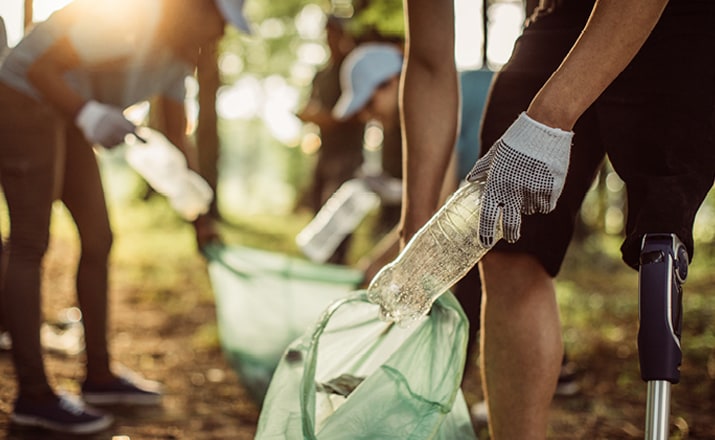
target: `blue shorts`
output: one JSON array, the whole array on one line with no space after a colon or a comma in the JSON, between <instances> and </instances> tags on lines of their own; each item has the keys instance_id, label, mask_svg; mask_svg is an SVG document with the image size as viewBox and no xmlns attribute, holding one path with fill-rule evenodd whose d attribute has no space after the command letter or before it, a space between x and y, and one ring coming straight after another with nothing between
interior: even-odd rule
<instances>
[{"instance_id":1,"label":"blue shorts","mask_svg":"<svg viewBox=\"0 0 715 440\"><path fill-rule=\"evenodd\" d=\"M675 0L670 2L650 37L630 64L577 122L568 175L563 192L555 210L547 215L524 216L521 239L516 244L498 243L497 249L534 254L553 277L558 273L573 233L575 220L584 198L607 155L617 173L626 184L628 202L627 207L626 237L621 248L623 259L630 267L637 268L643 234L651 232L676 233L693 256L692 227L696 213L713 183L715 176L715 25L715 3L711 0ZM592 2L576 0L563 2L558 7L536 14L516 43L511 59L494 78L482 124L481 145L488 148L495 142L530 102L573 45L590 13Z\"/></svg>"}]
</instances>

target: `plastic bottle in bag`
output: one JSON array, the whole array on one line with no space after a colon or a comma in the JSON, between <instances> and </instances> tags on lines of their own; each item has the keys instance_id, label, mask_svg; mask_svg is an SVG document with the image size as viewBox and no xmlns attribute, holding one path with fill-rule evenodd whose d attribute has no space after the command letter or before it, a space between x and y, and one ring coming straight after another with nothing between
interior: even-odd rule
<instances>
[{"instance_id":1,"label":"plastic bottle in bag","mask_svg":"<svg viewBox=\"0 0 715 440\"><path fill-rule=\"evenodd\" d=\"M432 218L415 234L395 260L383 267L373 279L367 290L368 300L380 305L382 318L407 325L427 313L435 300L468 272L490 250L479 242L479 217L482 193L485 185L483 181L475 181L464 185L455 192ZM502 237L501 229L497 228L494 243Z\"/></svg>"},{"instance_id":2,"label":"plastic bottle in bag","mask_svg":"<svg viewBox=\"0 0 715 440\"><path fill-rule=\"evenodd\" d=\"M184 154L159 132L147 127L137 127L135 136L127 136L125 156L130 166L147 181L147 183L159 193L167 197L172 207L185 219L191 221L195 220L198 216L207 212L213 197L213 191L206 181L194 171L189 169Z\"/></svg>"},{"instance_id":3,"label":"plastic bottle in bag","mask_svg":"<svg viewBox=\"0 0 715 440\"><path fill-rule=\"evenodd\" d=\"M351 179L342 184L334 194L328 199L308 225L302 229L296 237L296 242L305 255L313 261L321 263L327 261L347 235L354 231L367 214L378 205L380 200L379 196L372 191L362 179Z\"/></svg>"}]
</instances>

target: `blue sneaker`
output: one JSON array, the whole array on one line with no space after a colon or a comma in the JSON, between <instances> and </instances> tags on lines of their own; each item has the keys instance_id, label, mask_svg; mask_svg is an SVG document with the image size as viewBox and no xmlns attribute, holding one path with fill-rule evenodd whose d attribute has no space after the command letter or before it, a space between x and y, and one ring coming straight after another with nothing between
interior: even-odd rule
<instances>
[{"instance_id":1,"label":"blue sneaker","mask_svg":"<svg viewBox=\"0 0 715 440\"><path fill-rule=\"evenodd\" d=\"M74 434L93 434L107 429L113 422L112 417L98 410L85 405L77 397L60 396L54 401L43 403L38 403L19 397L15 403L14 411L10 416L11 421L18 426L42 428L53 431Z\"/></svg>"},{"instance_id":2,"label":"blue sneaker","mask_svg":"<svg viewBox=\"0 0 715 440\"><path fill-rule=\"evenodd\" d=\"M119 376L114 380L108 383L96 384L85 382L82 386L82 396L85 402L95 405L158 405L161 401L162 396L161 385L157 382L145 379L135 374L127 373Z\"/></svg>"}]
</instances>

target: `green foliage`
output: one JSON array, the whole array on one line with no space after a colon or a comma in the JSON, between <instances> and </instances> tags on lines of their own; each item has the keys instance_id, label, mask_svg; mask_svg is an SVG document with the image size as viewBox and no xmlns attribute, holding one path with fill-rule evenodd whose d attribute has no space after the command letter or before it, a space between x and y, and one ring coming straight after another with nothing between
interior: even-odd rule
<instances>
[{"instance_id":1,"label":"green foliage","mask_svg":"<svg viewBox=\"0 0 715 440\"><path fill-rule=\"evenodd\" d=\"M352 24L352 30L357 35L362 35L370 32L374 30L384 37L393 38L404 38L405 32L405 25L403 11L403 4L402 0L384 0L382 1L372 1L363 9L357 12L354 20Z\"/></svg>"},{"instance_id":2,"label":"green foliage","mask_svg":"<svg viewBox=\"0 0 715 440\"><path fill-rule=\"evenodd\" d=\"M325 1L317 1L282 0L275 2L248 2L245 11L253 29L253 35L247 36L230 27L220 46L220 52L229 52L237 54L244 61L244 68L239 74L249 73L261 76L280 75L290 80L291 74L291 69L297 61L296 45L303 39L296 26L296 19L302 11L311 6L316 6L324 11L328 12L328 6ZM225 82L232 82L237 77L226 77Z\"/></svg>"},{"instance_id":3,"label":"green foliage","mask_svg":"<svg viewBox=\"0 0 715 440\"><path fill-rule=\"evenodd\" d=\"M244 98L257 100L252 103L245 100L235 103L237 109L240 104L256 105L255 113L220 122L221 156L219 166L221 176L229 176L232 180L241 182L242 191L255 191L253 200L263 200L276 205L276 199L294 198L293 203L283 203L284 208L295 204L301 191L309 185L315 158L297 148L301 137L312 128L308 125L301 127L298 136L291 135L290 139L278 139L273 133L279 128L267 121L266 96L274 89L272 81L281 81L289 94L294 92L298 102L291 111L298 111L310 91L309 86L315 72L328 61L329 51L325 39L326 35L322 23L328 13L354 12L353 22L356 32L373 38L378 34L391 39L402 39L404 32L402 13L402 0L371 2L365 5L361 2L316 0L308 1L287 0L278 2L247 2L246 14L252 26L253 35L245 35L230 26L219 47L219 65L222 81L226 86L237 85L236 90L252 89L255 94ZM246 205L231 198L228 208L239 206L245 210ZM224 210L224 206L218 206L223 215L234 216ZM276 188L278 182L285 182L284 188Z\"/></svg>"}]
</instances>

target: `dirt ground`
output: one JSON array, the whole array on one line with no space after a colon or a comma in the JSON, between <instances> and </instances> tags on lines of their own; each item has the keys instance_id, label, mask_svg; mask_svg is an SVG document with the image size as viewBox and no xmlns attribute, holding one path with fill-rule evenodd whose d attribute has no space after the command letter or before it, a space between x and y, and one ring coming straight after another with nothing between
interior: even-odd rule
<instances>
[{"instance_id":1,"label":"dirt ground","mask_svg":"<svg viewBox=\"0 0 715 440\"><path fill-rule=\"evenodd\" d=\"M195 299L198 294L190 285L180 291L164 292L165 295L179 296L186 301L194 304L189 313L178 314L163 307L161 301L138 301L138 293L122 283L122 274L112 274L111 307L111 327L112 351L117 362L163 384L165 393L161 408L109 408L115 417L115 424L106 432L98 435L81 437L96 440L125 440L164 439L168 440L253 439L259 414L257 406L250 400L239 383L236 375L223 358L220 349L216 344L196 344L191 342L206 324L216 321L213 305ZM70 244L56 240L51 243L44 270L45 284L59 290L50 293L44 290L45 314L49 317L55 316L59 310L74 304L71 277L76 251ZM50 435L39 430L14 427L8 422L16 389L10 357L7 352L0 352L0 439L27 440L75 438L71 436ZM47 369L57 388L76 393L84 375L82 355L65 355L48 352L46 356Z\"/></svg>"},{"instance_id":2,"label":"dirt ground","mask_svg":"<svg viewBox=\"0 0 715 440\"><path fill-rule=\"evenodd\" d=\"M83 438L121 440L170 439L250 439L254 438L259 409L243 389L237 376L224 359L219 347L199 348L189 343L206 324L216 319L211 303L198 301L189 313L173 314L156 301L138 301L136 292L124 285L120 276L113 279L111 332L116 360L164 384L166 392L162 407L149 409L111 408L116 418L114 426L105 433ZM645 385L637 380L630 383L624 377L637 377L637 361L633 352L613 353L611 347L596 345L581 362L579 380L582 390L577 396L557 399L554 404L549 439L624 439L643 438L645 403ZM705 368L684 364L684 383L673 387L673 410L671 438L715 439L715 383ZM46 298L48 315L72 304L70 281L72 258L68 258L74 251L64 243L52 242L44 275L55 291ZM8 418L16 389L8 352L0 352L0 437L16 440L73 438L10 426ZM48 369L56 387L76 392L83 375L81 355L67 356L47 353ZM469 368L464 388L468 404L480 399L476 368ZM197 293L189 286L181 290L166 295L181 295L187 302ZM479 438L488 438L482 426ZM630 376L623 371L633 370Z\"/></svg>"}]
</instances>

